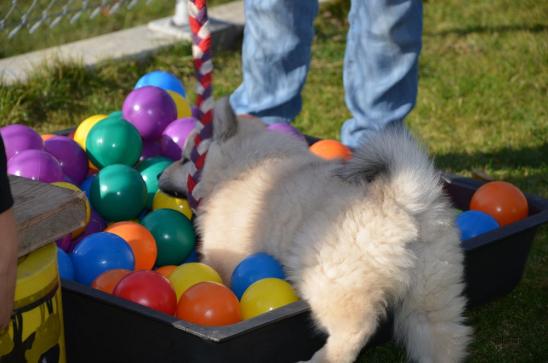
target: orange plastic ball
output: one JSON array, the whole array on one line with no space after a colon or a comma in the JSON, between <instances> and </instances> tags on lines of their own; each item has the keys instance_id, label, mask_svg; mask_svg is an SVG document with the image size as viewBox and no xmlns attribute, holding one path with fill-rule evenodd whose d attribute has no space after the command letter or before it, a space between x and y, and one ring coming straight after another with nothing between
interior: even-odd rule
<instances>
[{"instance_id":1,"label":"orange plastic ball","mask_svg":"<svg viewBox=\"0 0 548 363\"><path fill-rule=\"evenodd\" d=\"M51 138L57 136L53 134L42 134L41 137L43 141L44 142L50 139Z\"/></svg>"},{"instance_id":2,"label":"orange plastic ball","mask_svg":"<svg viewBox=\"0 0 548 363\"><path fill-rule=\"evenodd\" d=\"M157 247L155 239L148 229L138 223L130 221L124 221L111 224L104 231L106 232L114 233L126 241L130 246L133 252L135 259L135 270L149 270L153 268L157 258Z\"/></svg>"},{"instance_id":3,"label":"orange plastic ball","mask_svg":"<svg viewBox=\"0 0 548 363\"><path fill-rule=\"evenodd\" d=\"M174 265L166 265L156 269L155 271L163 275L164 277L169 278L169 277L171 274L178 266Z\"/></svg>"},{"instance_id":4,"label":"orange plastic ball","mask_svg":"<svg viewBox=\"0 0 548 363\"><path fill-rule=\"evenodd\" d=\"M309 149L312 153L323 159L327 160L342 159L346 160L350 160L352 155L351 150L340 142L336 140L329 139L325 139L317 142L310 146Z\"/></svg>"},{"instance_id":5,"label":"orange plastic ball","mask_svg":"<svg viewBox=\"0 0 548 363\"><path fill-rule=\"evenodd\" d=\"M114 269L105 272L98 276L91 284L92 288L94 288L110 294L112 294L114 289L120 280L132 272L130 270L122 269Z\"/></svg>"},{"instance_id":6,"label":"orange plastic ball","mask_svg":"<svg viewBox=\"0 0 548 363\"><path fill-rule=\"evenodd\" d=\"M501 227L528 217L528 203L526 198L519 188L510 183L501 181L493 181L485 184L476 190L471 199L469 209L481 211L490 215L498 222Z\"/></svg>"},{"instance_id":7,"label":"orange plastic ball","mask_svg":"<svg viewBox=\"0 0 548 363\"><path fill-rule=\"evenodd\" d=\"M221 284L213 282L201 282L186 290L179 300L176 314L178 318L186 321L205 326L221 326L233 324L241 321L241 313L238 299L230 289Z\"/></svg>"}]
</instances>

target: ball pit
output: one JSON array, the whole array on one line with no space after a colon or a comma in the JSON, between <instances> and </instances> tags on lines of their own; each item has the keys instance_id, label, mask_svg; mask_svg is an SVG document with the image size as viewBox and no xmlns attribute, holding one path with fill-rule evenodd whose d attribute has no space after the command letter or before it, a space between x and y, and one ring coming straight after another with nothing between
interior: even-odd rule
<instances>
[{"instance_id":1,"label":"ball pit","mask_svg":"<svg viewBox=\"0 0 548 363\"><path fill-rule=\"evenodd\" d=\"M489 215L481 211L469 210L461 213L457 216L456 223L459 229L461 241L467 240L485 233L499 228L499 225L495 219Z\"/></svg>"},{"instance_id":2,"label":"ball pit","mask_svg":"<svg viewBox=\"0 0 548 363\"><path fill-rule=\"evenodd\" d=\"M309 149L312 153L323 159L328 160L333 160L337 159L350 160L352 155L351 150L340 142L336 140L328 139L318 141L310 146Z\"/></svg>"},{"instance_id":3,"label":"ball pit","mask_svg":"<svg viewBox=\"0 0 548 363\"><path fill-rule=\"evenodd\" d=\"M80 145L80 146L85 152L86 148L86 140L89 133L92 127L100 121L108 116L104 114L98 114L89 117L82 121L74 131L73 140Z\"/></svg>"},{"instance_id":4,"label":"ball pit","mask_svg":"<svg viewBox=\"0 0 548 363\"><path fill-rule=\"evenodd\" d=\"M138 161L142 161L146 159L162 155L161 143L159 139L154 139L152 140L143 140L143 145L141 155Z\"/></svg>"},{"instance_id":5,"label":"ball pit","mask_svg":"<svg viewBox=\"0 0 548 363\"><path fill-rule=\"evenodd\" d=\"M177 118L191 117L191 108L189 104L186 99L176 92L170 90L166 90L166 91L175 103L177 112Z\"/></svg>"},{"instance_id":6,"label":"ball pit","mask_svg":"<svg viewBox=\"0 0 548 363\"><path fill-rule=\"evenodd\" d=\"M58 269L60 278L68 280L74 280L75 276L73 264L71 259L69 255L61 248L57 248L57 257Z\"/></svg>"},{"instance_id":7,"label":"ball pit","mask_svg":"<svg viewBox=\"0 0 548 363\"><path fill-rule=\"evenodd\" d=\"M165 209L170 209L178 212L182 214L191 221L193 214L189 202L185 199L171 196L165 193L160 190L158 190L153 199L152 206L152 210Z\"/></svg>"},{"instance_id":8,"label":"ball pit","mask_svg":"<svg viewBox=\"0 0 548 363\"><path fill-rule=\"evenodd\" d=\"M173 160L177 160L181 159L185 143L188 136L195 126L197 121L194 117L188 117L186 118L181 118L173 121L163 130L161 137L161 149L163 155Z\"/></svg>"},{"instance_id":9,"label":"ball pit","mask_svg":"<svg viewBox=\"0 0 548 363\"><path fill-rule=\"evenodd\" d=\"M263 252L259 252L251 255L242 260L233 271L231 279L231 288L239 299L241 298L247 288L255 282L264 278L274 278L285 279L286 277L282 266L275 258L268 254Z\"/></svg>"}]
</instances>

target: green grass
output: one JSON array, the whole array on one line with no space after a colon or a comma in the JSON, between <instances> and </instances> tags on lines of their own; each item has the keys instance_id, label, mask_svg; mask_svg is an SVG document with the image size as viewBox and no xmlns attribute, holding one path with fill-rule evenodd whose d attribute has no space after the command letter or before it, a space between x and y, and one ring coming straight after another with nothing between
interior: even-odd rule
<instances>
[{"instance_id":1,"label":"green grass","mask_svg":"<svg viewBox=\"0 0 548 363\"><path fill-rule=\"evenodd\" d=\"M0 58L6 57L59 45L86 38L145 24L152 20L173 15L175 7L175 0L168 1L158 0L138 0L133 8L127 9L129 1L125 1L118 11L110 14L111 5L116 3L116 0L110 0L95 17L90 18L93 10L102 2L98 0L89 1L88 9L74 22L70 23L71 15L64 16L56 26L50 28L49 24L57 18L53 14L58 14L62 12L64 6L68 4L72 15L82 8L83 0L70 2L66 0L59 1L45 0L17 0L17 7L6 20L6 30L0 32ZM43 9L44 11L50 3L54 3L49 10L48 20L33 33L29 33L30 28L41 16ZM8 38L9 32L19 24L23 15L28 12L29 14L29 24L26 28L21 29L13 38ZM11 8L11 1L5 0L0 2L0 20L6 16ZM210 0L207 5L214 6L231 0ZM34 1L37 2L29 13L28 10Z\"/></svg>"},{"instance_id":2,"label":"green grass","mask_svg":"<svg viewBox=\"0 0 548 363\"><path fill-rule=\"evenodd\" d=\"M441 169L468 176L475 169L481 169L496 178L512 182L526 192L548 198L548 119L546 106L548 75L548 4L540 1L478 0L466 2L447 0L425 2L424 31L424 47L421 57L418 105L406 120L410 129L424 141ZM189 89L193 86L193 77L189 45L181 45L161 52L148 60L109 62L93 70L87 70L78 65L54 65L39 71L28 83L9 86L0 86L0 125L18 122L29 124L44 133L75 125L91 114L106 113L120 108L124 98L140 75L150 70L162 68L180 75ZM468 322L474 327L475 335L469 362L535 362L548 361L547 329L548 325L548 228L544 227L539 230L531 251L523 279L512 293L493 302L467 312ZM344 105L341 67L347 23L343 20L347 3L324 7L319 18L311 72L304 93L304 107L295 124L306 133L322 137L337 137L341 124L349 115ZM236 53L215 54L215 94L219 96L229 94L240 82L240 55ZM404 350L391 344L368 350L358 362L400 362L405 360Z\"/></svg>"}]
</instances>

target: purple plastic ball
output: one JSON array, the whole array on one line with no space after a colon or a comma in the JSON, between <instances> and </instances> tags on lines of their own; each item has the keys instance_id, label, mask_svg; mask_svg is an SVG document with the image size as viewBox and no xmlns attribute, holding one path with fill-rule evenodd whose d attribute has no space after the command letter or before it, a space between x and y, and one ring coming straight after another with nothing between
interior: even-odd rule
<instances>
[{"instance_id":1,"label":"purple plastic ball","mask_svg":"<svg viewBox=\"0 0 548 363\"><path fill-rule=\"evenodd\" d=\"M173 160L178 160L181 158L184 145L189 134L194 128L197 120L192 117L176 119L168 125L162 134L161 143L162 154L167 157Z\"/></svg>"},{"instance_id":2,"label":"purple plastic ball","mask_svg":"<svg viewBox=\"0 0 548 363\"><path fill-rule=\"evenodd\" d=\"M15 175L47 183L62 181L64 181L64 175L61 166L55 157L42 150L25 150L9 159L8 164L8 174Z\"/></svg>"},{"instance_id":3,"label":"purple plastic ball","mask_svg":"<svg viewBox=\"0 0 548 363\"><path fill-rule=\"evenodd\" d=\"M74 184L78 185L84 181L88 171L88 160L86 154L80 146L73 140L64 136L55 136L44 142L44 149L55 157L59 162L64 173Z\"/></svg>"},{"instance_id":4,"label":"purple plastic ball","mask_svg":"<svg viewBox=\"0 0 548 363\"><path fill-rule=\"evenodd\" d=\"M0 128L0 133L4 142L7 160L23 151L32 149L41 150L43 149L43 142L41 137L38 133L28 126L17 124L13 124Z\"/></svg>"},{"instance_id":5,"label":"purple plastic ball","mask_svg":"<svg viewBox=\"0 0 548 363\"><path fill-rule=\"evenodd\" d=\"M66 251L71 252L78 243L87 236L94 233L101 232L107 227L107 225L103 218L93 209L91 209L90 219L89 222L80 236L73 240L70 246Z\"/></svg>"},{"instance_id":6,"label":"purple plastic ball","mask_svg":"<svg viewBox=\"0 0 548 363\"><path fill-rule=\"evenodd\" d=\"M160 88L151 86L146 86L134 90L128 95L124 101L122 110L124 118L135 126L138 130L143 139L149 140L154 139L159 137L168 124L177 118L177 110L174 102L167 92Z\"/></svg>"},{"instance_id":7,"label":"purple plastic ball","mask_svg":"<svg viewBox=\"0 0 548 363\"><path fill-rule=\"evenodd\" d=\"M139 161L142 161L149 158L161 155L162 153L161 144L160 140L155 139L153 140L146 140L143 142L143 146L141 154Z\"/></svg>"},{"instance_id":8,"label":"purple plastic ball","mask_svg":"<svg viewBox=\"0 0 548 363\"><path fill-rule=\"evenodd\" d=\"M293 125L282 123L274 123L276 124L271 124L267 126L267 130L270 131L276 132L289 135L294 137L298 139L299 140L306 142L306 141L305 137L301 134L299 130L292 126Z\"/></svg>"}]
</instances>

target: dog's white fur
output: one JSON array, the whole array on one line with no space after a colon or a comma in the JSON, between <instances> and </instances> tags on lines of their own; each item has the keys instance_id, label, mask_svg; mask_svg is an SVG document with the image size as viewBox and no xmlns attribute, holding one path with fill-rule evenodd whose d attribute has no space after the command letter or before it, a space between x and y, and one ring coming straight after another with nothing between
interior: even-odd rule
<instances>
[{"instance_id":1,"label":"dog's white fur","mask_svg":"<svg viewBox=\"0 0 548 363\"><path fill-rule=\"evenodd\" d=\"M388 306L395 311L395 332L397 339L405 344L410 359L420 362L458 362L463 360L472 330L463 324L463 257L454 223L454 215L442 191L440 179L426 155L403 128L389 128L368 141L349 162L321 160L309 152L306 144L290 136L264 130L265 126L258 120L237 120L224 98L217 103L213 137L198 191L203 198L196 220L202 239L203 262L210 265L220 273L225 283L229 284L232 271L241 260L252 253L264 251L274 256L283 264L289 279L302 299L308 302L317 326L329 334L327 343L311 358L310 362L353 362L378 325ZM160 186L163 190L185 192L188 163L179 162L170 167L161 177Z\"/></svg>"}]
</instances>

